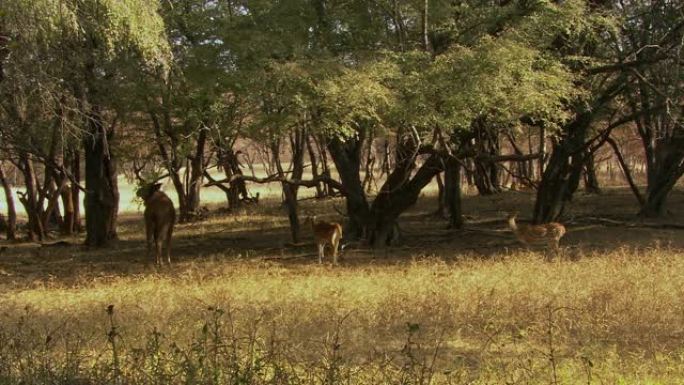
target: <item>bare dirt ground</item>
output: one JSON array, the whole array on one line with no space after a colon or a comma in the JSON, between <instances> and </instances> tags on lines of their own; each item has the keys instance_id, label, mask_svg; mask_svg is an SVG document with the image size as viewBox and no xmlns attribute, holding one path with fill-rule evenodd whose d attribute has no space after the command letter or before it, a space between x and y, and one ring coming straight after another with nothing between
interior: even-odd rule
<instances>
[{"instance_id":1,"label":"bare dirt ground","mask_svg":"<svg viewBox=\"0 0 684 385\"><path fill-rule=\"evenodd\" d=\"M293 267L314 264L316 259L308 225L304 225L306 245L292 247L284 211L277 201L263 201L259 206L249 206L237 213L229 214L215 208L204 221L178 225L174 234L173 258L177 266L158 272L145 257L144 230L141 215L128 213L120 218L119 239L108 249L96 250L83 247L81 238L64 239L69 245L42 246L34 243L0 243L8 248L0 256L0 289L19 289L52 282L67 285L85 280L98 280L125 275L142 275L150 273L172 273L180 266L211 261L233 262L264 261ZM448 261L470 258L485 258L521 249L507 229L503 218L508 211L519 210L523 221L530 218L535 195L527 192L506 192L498 195L465 197L463 204L466 222L463 230L448 230L444 220L435 215L436 203L433 194L423 195L417 205L400 219L402 237L399 244L382 251L373 251L358 245L351 245L345 249L343 263L349 266L396 264L425 257L434 257ZM684 191L674 191L670 199L670 214L660 221L641 221L635 215L635 198L624 188L612 188L599 195L578 194L567 209L563 220L569 230L562 242L563 258L574 259L590 252L600 252L623 248L638 250L656 247L684 250ZM313 212L328 219L342 219L335 209L345 207L341 198L321 201L308 200L302 201L302 219ZM54 243L56 239L44 243Z\"/></svg>"}]
</instances>

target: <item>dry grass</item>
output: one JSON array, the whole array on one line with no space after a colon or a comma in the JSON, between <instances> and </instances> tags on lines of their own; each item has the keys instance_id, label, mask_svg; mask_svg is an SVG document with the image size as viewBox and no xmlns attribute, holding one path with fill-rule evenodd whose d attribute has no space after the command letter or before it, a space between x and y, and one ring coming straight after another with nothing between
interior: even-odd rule
<instances>
[{"instance_id":1,"label":"dry grass","mask_svg":"<svg viewBox=\"0 0 684 385\"><path fill-rule=\"evenodd\" d=\"M504 254L492 260L471 260L448 264L436 258L390 266L341 268L306 266L294 268L265 263L188 263L169 273L87 282L66 288L58 283L3 294L1 301L0 354L9 370L8 377L21 375L20 359L47 355L55 371L68 362L64 348L78 342L81 375L99 376L89 371L90 360L111 363L111 349L106 336L111 330L105 308L112 303L123 377L129 381L137 375L136 354L148 348L152 337L160 339L160 350L169 356L174 348L190 354L208 327L217 326L221 346L234 344L239 358L257 348L269 366L292 366L295 373L325 372L330 350L337 346L338 368L352 383L362 383L376 371L387 370L382 376L393 376L412 365L435 375L433 383L473 381L477 383L552 383L587 383L591 377L605 383L644 381L669 384L684 376L681 363L684 317L684 260L679 252L656 249L644 252L620 250L608 255L588 255L580 261L545 263L536 254ZM180 361L167 362L171 383L183 383L187 378ZM266 371L255 383L268 382L274 373ZM212 355L212 347L204 347L207 357ZM219 368L228 377L230 367Z\"/></svg>"},{"instance_id":2,"label":"dry grass","mask_svg":"<svg viewBox=\"0 0 684 385\"><path fill-rule=\"evenodd\" d=\"M279 207L270 204L235 217L215 217L205 222L186 225L179 229L179 261L170 269L156 271L140 258L142 250L140 224L133 220L123 227L121 247L104 253L78 249L52 250L37 256L19 246L0 262L6 274L0 287L0 383L49 384L123 383L128 384L657 384L684 384L684 254L678 246L678 231L630 229L642 233L641 247L605 243L625 228L571 229L562 258L546 263L539 253L520 250L508 239L465 232L435 237L452 241L415 241L424 230L424 206L408 216L403 227L409 234L404 247L389 251L389 259L359 250L349 253L342 267L316 266L313 248L284 250L287 234ZM469 201L474 221L487 219L481 206L496 214L505 207L492 208L490 200ZM463 240L483 246L482 250L456 248ZM591 234L600 247L585 242ZM265 241L264 231L275 229ZM113 304L113 315L105 310Z\"/></svg>"}]
</instances>

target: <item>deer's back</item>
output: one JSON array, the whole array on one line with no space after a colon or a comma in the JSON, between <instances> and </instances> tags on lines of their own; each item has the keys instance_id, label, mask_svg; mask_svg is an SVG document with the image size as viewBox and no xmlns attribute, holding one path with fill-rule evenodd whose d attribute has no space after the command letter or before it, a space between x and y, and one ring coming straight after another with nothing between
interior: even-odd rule
<instances>
[{"instance_id":1,"label":"deer's back","mask_svg":"<svg viewBox=\"0 0 684 385\"><path fill-rule=\"evenodd\" d=\"M565 226L559 223L555 222L551 222L551 223L546 224L547 230L554 238L559 239L566 233L566 229Z\"/></svg>"},{"instance_id":2,"label":"deer's back","mask_svg":"<svg viewBox=\"0 0 684 385\"><path fill-rule=\"evenodd\" d=\"M164 193L160 191L155 191L145 202L145 209L144 214L147 221L152 221L155 223L169 223L173 224L175 221L175 209L172 200Z\"/></svg>"},{"instance_id":3,"label":"deer's back","mask_svg":"<svg viewBox=\"0 0 684 385\"><path fill-rule=\"evenodd\" d=\"M341 238L342 232L342 228L340 224L337 223L319 222L313 225L314 236L317 243L330 242L334 236Z\"/></svg>"},{"instance_id":4,"label":"deer's back","mask_svg":"<svg viewBox=\"0 0 684 385\"><path fill-rule=\"evenodd\" d=\"M516 233L517 236L529 243L542 242L548 241L553 239L558 240L564 235L566 231L564 225L556 222L537 225L520 225Z\"/></svg>"}]
</instances>

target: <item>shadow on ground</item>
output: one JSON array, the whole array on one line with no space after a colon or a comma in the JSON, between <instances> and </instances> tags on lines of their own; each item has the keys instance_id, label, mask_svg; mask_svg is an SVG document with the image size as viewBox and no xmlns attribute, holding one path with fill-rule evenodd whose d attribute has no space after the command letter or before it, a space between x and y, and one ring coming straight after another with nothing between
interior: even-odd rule
<instances>
[{"instance_id":1,"label":"shadow on ground","mask_svg":"<svg viewBox=\"0 0 684 385\"><path fill-rule=\"evenodd\" d=\"M8 247L0 256L0 287L18 287L43 284L55 280L66 283L108 277L160 273L180 268L184 265L215 261L230 262L247 260L292 265L317 263L308 224L303 224L305 242L292 247L285 214L278 204L271 202L270 206L249 208L237 214L214 213L206 220L177 226L174 237L172 258L176 266L159 270L146 258L143 223L139 215L128 215L121 218L120 239L105 249L91 249L81 246L82 238L65 239L68 245L46 247L30 243L2 244ZM353 266L394 264L427 257L435 257L450 261L468 258L487 258L504 255L521 249L507 230L503 219L508 211L518 210L524 220L531 213L534 197L531 193L509 192L485 197L466 197L463 203L466 222L464 229L448 230L446 220L435 214L435 197L423 196L417 206L401 218L402 239L398 245L379 251L373 251L358 245L350 245L343 254L343 264ZM599 253L621 247L631 249L666 247L678 250L684 249L683 230L664 225L669 224L684 225L678 222L684 213L684 192L675 190L670 200L672 213L661 221L644 226L636 220L633 198L625 189L613 189L599 195L578 195L567 208L563 221L567 224L568 232L561 243L564 248L563 255L571 258L593 252ZM342 219L333 208L343 206L341 201L326 200L321 202L309 201L303 203L302 219L315 211L330 219ZM608 218L609 222L597 221L597 217Z\"/></svg>"}]
</instances>

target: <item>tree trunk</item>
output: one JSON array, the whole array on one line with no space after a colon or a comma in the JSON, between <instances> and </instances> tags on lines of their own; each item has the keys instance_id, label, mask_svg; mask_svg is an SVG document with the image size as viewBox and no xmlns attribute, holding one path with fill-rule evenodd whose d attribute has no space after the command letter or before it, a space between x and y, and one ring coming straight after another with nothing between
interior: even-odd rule
<instances>
[{"instance_id":1,"label":"tree trunk","mask_svg":"<svg viewBox=\"0 0 684 385\"><path fill-rule=\"evenodd\" d=\"M364 178L362 183L366 192L370 194L372 191L373 185L377 184L375 180L375 172L374 174L376 160L375 157L374 147L373 143L374 143L373 135L372 134L366 142L364 165Z\"/></svg>"},{"instance_id":2,"label":"tree trunk","mask_svg":"<svg viewBox=\"0 0 684 385\"><path fill-rule=\"evenodd\" d=\"M391 245L394 240L396 222L400 214L415 202L412 195L414 191L407 186L411 183L411 175L416 168L417 152L417 144L414 139L408 136L398 135L395 153L395 167L381 188L370 209L370 220L367 224L367 240L375 249ZM439 170L431 175L426 184L439 172ZM419 190L415 197L416 200L418 196Z\"/></svg>"},{"instance_id":3,"label":"tree trunk","mask_svg":"<svg viewBox=\"0 0 684 385\"><path fill-rule=\"evenodd\" d=\"M282 187L288 214L292 239L294 243L299 243L301 238L301 228L298 215L298 203L297 199L298 193L298 185L283 182ZM307 135L304 129L297 129L290 137L291 150L292 154L292 179L301 180L304 169L304 156L306 148L305 145ZM272 145L272 152L278 173L281 178L285 178L285 173L280 160L279 153L279 145L277 142Z\"/></svg>"},{"instance_id":4,"label":"tree trunk","mask_svg":"<svg viewBox=\"0 0 684 385\"><path fill-rule=\"evenodd\" d=\"M291 236L293 243L299 243L301 236L301 228L298 215L298 210L297 191L296 186L287 183L283 183L282 187L285 199L284 201L287 208L288 219L290 226Z\"/></svg>"},{"instance_id":5,"label":"tree trunk","mask_svg":"<svg viewBox=\"0 0 684 385\"><path fill-rule=\"evenodd\" d=\"M511 162L511 171L516 170L511 177L512 181L511 185L511 189L515 190L520 186L534 187L532 182L534 170L533 160L527 161L523 160L519 161ZM523 152L516 142L514 136L510 134L506 135L515 155L523 156ZM533 152L531 134L528 134L528 153L532 154Z\"/></svg>"},{"instance_id":6,"label":"tree trunk","mask_svg":"<svg viewBox=\"0 0 684 385\"><path fill-rule=\"evenodd\" d=\"M321 171L320 175L330 177L331 175L327 153L326 149L330 145L320 137L312 136L318 152L321 165ZM323 183L321 186L324 192L324 196L326 197L335 196L335 191L327 183Z\"/></svg>"},{"instance_id":7,"label":"tree trunk","mask_svg":"<svg viewBox=\"0 0 684 385\"><path fill-rule=\"evenodd\" d=\"M391 173L392 165L391 153L390 148L390 139L386 136L383 146L383 162L381 170L382 170L380 177L387 176Z\"/></svg>"},{"instance_id":8,"label":"tree trunk","mask_svg":"<svg viewBox=\"0 0 684 385\"><path fill-rule=\"evenodd\" d=\"M445 189L444 182L442 181L441 174L437 174L435 177L437 183L438 189L438 194L437 199L438 207L434 215L440 218L445 218L446 207L447 206L446 202ZM445 177L446 180L446 174Z\"/></svg>"},{"instance_id":9,"label":"tree trunk","mask_svg":"<svg viewBox=\"0 0 684 385\"><path fill-rule=\"evenodd\" d=\"M424 0L424 3L422 17L422 35L421 40L423 47L424 52L430 52L431 50L429 36L429 24L428 20L429 8L429 0Z\"/></svg>"},{"instance_id":10,"label":"tree trunk","mask_svg":"<svg viewBox=\"0 0 684 385\"><path fill-rule=\"evenodd\" d=\"M61 195L62 203L64 210L64 219L62 229L62 234L68 236L74 234L76 230L75 228L74 215L74 204L72 194L72 188L70 184L63 190Z\"/></svg>"},{"instance_id":11,"label":"tree trunk","mask_svg":"<svg viewBox=\"0 0 684 385\"><path fill-rule=\"evenodd\" d=\"M580 151L580 152L570 157L570 164L568 180L567 187L564 193L564 201L568 202L572 201L573 196L578 189L581 181L585 163L586 163L586 151Z\"/></svg>"},{"instance_id":12,"label":"tree trunk","mask_svg":"<svg viewBox=\"0 0 684 385\"><path fill-rule=\"evenodd\" d=\"M376 248L382 248L391 244L394 240L397 220L402 213L415 204L423 188L442 170L441 163L437 155L431 155L416 172L414 176L409 180L407 178L415 167L415 158L411 157L399 161L378 194L370 209L370 218L368 222L367 237L369 244Z\"/></svg>"},{"instance_id":13,"label":"tree trunk","mask_svg":"<svg viewBox=\"0 0 684 385\"><path fill-rule=\"evenodd\" d=\"M670 193L678 181L684 173L684 138L668 138L668 141L662 140L656 147L656 157L648 169L648 183L645 203L641 209L639 215L643 217L661 217L667 213L666 206L667 199Z\"/></svg>"},{"instance_id":14,"label":"tree trunk","mask_svg":"<svg viewBox=\"0 0 684 385\"><path fill-rule=\"evenodd\" d=\"M313 143L312 144L313 136L309 135L306 141L306 144L311 164L311 172L313 179L319 178L320 174L318 168L318 161L315 154ZM318 183L315 188L316 190L316 198L321 199L325 197L325 191L322 183Z\"/></svg>"},{"instance_id":15,"label":"tree trunk","mask_svg":"<svg viewBox=\"0 0 684 385\"><path fill-rule=\"evenodd\" d=\"M105 126L98 106L92 106L89 116L88 123L89 127L83 141L85 160L85 176L86 190L85 203L86 237L85 244L94 247L104 247L112 240L117 238L116 229L119 197L116 168L116 161L111 151L110 143L114 135L113 128L109 131Z\"/></svg>"},{"instance_id":16,"label":"tree trunk","mask_svg":"<svg viewBox=\"0 0 684 385\"><path fill-rule=\"evenodd\" d=\"M39 241L45 239L45 230L42 225L42 208L38 203L37 197L39 188L32 158L30 154L23 152L19 156L19 168L23 175L24 179L25 192L21 194L19 200L23 205L28 218L28 237L30 241Z\"/></svg>"},{"instance_id":17,"label":"tree trunk","mask_svg":"<svg viewBox=\"0 0 684 385\"><path fill-rule=\"evenodd\" d=\"M240 162L238 157L238 153L233 152L232 147L228 151L229 156L227 159L226 165L232 170L232 175L243 175ZM247 200L251 198L247 189L247 186L244 180L237 180L235 184L235 189L239 197L243 200Z\"/></svg>"},{"instance_id":18,"label":"tree trunk","mask_svg":"<svg viewBox=\"0 0 684 385\"><path fill-rule=\"evenodd\" d=\"M332 138L328 144L328 148L341 180L346 189L345 193L346 207L348 218L348 222L344 233L346 238L356 240L366 238L366 226L370 214L370 210L365 192L360 178L361 158L361 151L365 137L364 132L359 132L358 138L351 138L344 141L337 138Z\"/></svg>"},{"instance_id":19,"label":"tree trunk","mask_svg":"<svg viewBox=\"0 0 684 385\"><path fill-rule=\"evenodd\" d=\"M56 195L55 200L56 200L54 206L50 209L49 213L50 213L46 222L57 227L60 231L64 226L64 218L61 211L62 211L59 203L61 200L63 188L64 189L68 187L65 183L62 190L53 189L51 193Z\"/></svg>"},{"instance_id":20,"label":"tree trunk","mask_svg":"<svg viewBox=\"0 0 684 385\"><path fill-rule=\"evenodd\" d=\"M197 140L195 155L191 158L191 170L189 176L187 187L187 201L185 207L185 213L181 212L181 218L185 215L185 219L188 220L193 217L198 212L200 204L200 196L205 167L204 160L205 160L204 155L207 137L207 130L203 129L199 133Z\"/></svg>"},{"instance_id":21,"label":"tree trunk","mask_svg":"<svg viewBox=\"0 0 684 385\"><path fill-rule=\"evenodd\" d=\"M55 187L51 188L50 192L47 196L47 207L43 213L41 219L43 228L47 230L50 223L51 225L51 221L55 220L55 216L58 211L58 203L62 195L62 193L66 188L66 176L59 181L59 185ZM60 228L63 227L63 224L61 216L60 217L55 224Z\"/></svg>"},{"instance_id":22,"label":"tree trunk","mask_svg":"<svg viewBox=\"0 0 684 385\"><path fill-rule=\"evenodd\" d=\"M429 156L415 173L417 157L416 144L409 139L397 144L396 158L394 168L385 181L372 205L368 204L360 174L363 144L366 138L366 130L359 130L357 137L342 141L335 137L329 142L328 147L345 189L348 220L345 236L355 240L364 239L372 246L379 248L391 244L395 237L397 228L397 220L402 213L416 202L422 190L443 168L437 155ZM385 164L388 164L389 156L385 155Z\"/></svg>"},{"instance_id":23,"label":"tree trunk","mask_svg":"<svg viewBox=\"0 0 684 385\"><path fill-rule=\"evenodd\" d=\"M463 223L461 197L461 172L460 174L461 167L457 159L450 157L445 161L445 177L444 194L449 214L449 228L461 229Z\"/></svg>"},{"instance_id":24,"label":"tree trunk","mask_svg":"<svg viewBox=\"0 0 684 385\"><path fill-rule=\"evenodd\" d=\"M7 206L6 236L8 240L16 240L16 225L17 217L14 199L11 189L11 185L5 176L2 163L0 163L0 182L2 185L5 194L5 198Z\"/></svg>"},{"instance_id":25,"label":"tree trunk","mask_svg":"<svg viewBox=\"0 0 684 385\"><path fill-rule=\"evenodd\" d=\"M480 195L489 195L501 191L499 179L499 166L497 162L493 162L488 160L475 158L473 159L475 167L474 170L474 181ZM496 156L500 154L500 145L498 136L494 129L490 126L482 119L479 119L476 126L473 146L478 153Z\"/></svg>"},{"instance_id":26,"label":"tree trunk","mask_svg":"<svg viewBox=\"0 0 684 385\"><path fill-rule=\"evenodd\" d=\"M597 174L595 162L595 157L594 153L589 153L587 156L585 161L584 174L585 179L584 180L585 192L592 194L600 194L601 190L598 179Z\"/></svg>"},{"instance_id":27,"label":"tree trunk","mask_svg":"<svg viewBox=\"0 0 684 385\"><path fill-rule=\"evenodd\" d=\"M544 126L542 122L539 127L539 152L541 156L538 161L538 173L540 180L544 173L545 163L547 158L546 154L547 150L546 141L546 131Z\"/></svg>"},{"instance_id":28,"label":"tree trunk","mask_svg":"<svg viewBox=\"0 0 684 385\"><path fill-rule=\"evenodd\" d=\"M229 148L221 148L219 156L225 177L228 179L236 175L241 175L243 174L240 168L238 159L232 148L228 147ZM231 182L229 187L224 190L228 203L229 209L234 210L239 208L241 204L241 194L244 200L248 198L246 187L244 180L236 180Z\"/></svg>"},{"instance_id":29,"label":"tree trunk","mask_svg":"<svg viewBox=\"0 0 684 385\"><path fill-rule=\"evenodd\" d=\"M570 157L579 155L583 148L587 130L592 120L592 115L588 112L578 113L574 120L567 124L564 130L567 134L554 148L548 163L544 171L537 193L534 211L534 223L544 223L556 220L561 214L571 189L570 179L573 169Z\"/></svg>"},{"instance_id":30,"label":"tree trunk","mask_svg":"<svg viewBox=\"0 0 684 385\"><path fill-rule=\"evenodd\" d=\"M71 163L71 174L75 181L71 187L71 194L73 205L73 226L74 232L80 233L83 230L80 215L80 205L81 201L80 196L81 191L77 184L81 182L81 164L80 153L77 149L73 149Z\"/></svg>"},{"instance_id":31,"label":"tree trunk","mask_svg":"<svg viewBox=\"0 0 684 385\"><path fill-rule=\"evenodd\" d=\"M484 196L493 194L494 190L490 183L491 181L488 175L488 168L486 163L481 161L474 160L474 165L473 180L476 187L479 195Z\"/></svg>"},{"instance_id":32,"label":"tree trunk","mask_svg":"<svg viewBox=\"0 0 684 385\"><path fill-rule=\"evenodd\" d=\"M673 176L666 176L657 183L652 183L646 197L646 203L641 209L639 213L640 216L650 218L656 218L661 217L667 214L666 205L667 199L677 181L678 178ZM681 178L682 173L680 170L678 173Z\"/></svg>"},{"instance_id":33,"label":"tree trunk","mask_svg":"<svg viewBox=\"0 0 684 385\"><path fill-rule=\"evenodd\" d=\"M632 174L620 150L616 141L612 138L608 137L606 141L612 148L619 164L628 183L640 206L643 207L645 203L645 200L642 195L632 176ZM611 181L613 178L611 174Z\"/></svg>"}]
</instances>

